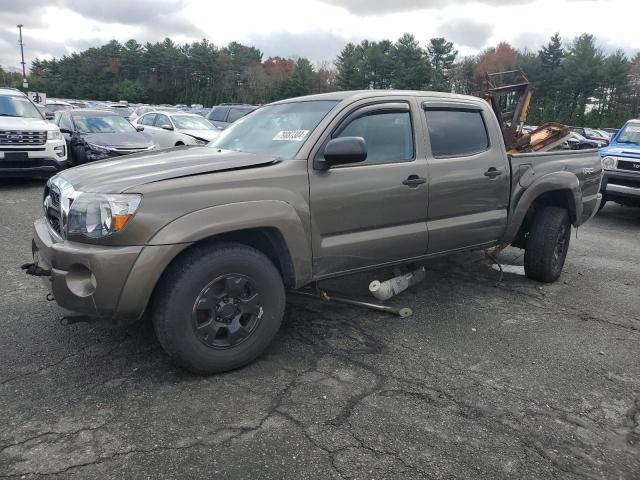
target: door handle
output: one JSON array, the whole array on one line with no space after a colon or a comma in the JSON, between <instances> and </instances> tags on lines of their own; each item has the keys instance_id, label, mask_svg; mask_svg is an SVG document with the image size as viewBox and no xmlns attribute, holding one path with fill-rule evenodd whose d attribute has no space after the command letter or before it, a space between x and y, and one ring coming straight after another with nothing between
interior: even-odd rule
<instances>
[{"instance_id":1,"label":"door handle","mask_svg":"<svg viewBox=\"0 0 640 480\"><path fill-rule=\"evenodd\" d=\"M402 184L410 187L411 188L417 187L418 185L426 183L426 179L417 175L410 175L409 177L402 182Z\"/></svg>"},{"instance_id":2,"label":"door handle","mask_svg":"<svg viewBox=\"0 0 640 480\"><path fill-rule=\"evenodd\" d=\"M497 169L494 167L490 167L484 174L484 176L486 176L490 178L494 178L502 174L502 171Z\"/></svg>"}]
</instances>

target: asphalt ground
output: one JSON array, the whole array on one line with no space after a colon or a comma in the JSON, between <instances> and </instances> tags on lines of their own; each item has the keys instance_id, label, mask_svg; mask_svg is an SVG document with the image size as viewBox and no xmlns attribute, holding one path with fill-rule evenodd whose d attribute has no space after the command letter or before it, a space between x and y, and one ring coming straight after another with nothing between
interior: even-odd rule
<instances>
[{"instance_id":1,"label":"asphalt ground","mask_svg":"<svg viewBox=\"0 0 640 480\"><path fill-rule=\"evenodd\" d=\"M573 236L563 277L551 286L531 281L520 275L521 251L509 248L499 259L509 267L501 280L479 251L427 263L427 280L392 300L392 305L413 307L414 315L407 320L354 307L291 298L284 324L273 345L259 360L240 370L207 378L190 375L171 365L162 351L148 322L123 329L84 323L62 326L60 308L47 300L40 282L21 273L19 265L30 260L31 222L41 214L42 181L0 181L0 478L120 479L125 478L222 478L237 479L418 478L639 479L640 471L640 210L611 204ZM388 277L390 272L375 272L333 282L330 288L365 299L369 280Z\"/></svg>"}]
</instances>

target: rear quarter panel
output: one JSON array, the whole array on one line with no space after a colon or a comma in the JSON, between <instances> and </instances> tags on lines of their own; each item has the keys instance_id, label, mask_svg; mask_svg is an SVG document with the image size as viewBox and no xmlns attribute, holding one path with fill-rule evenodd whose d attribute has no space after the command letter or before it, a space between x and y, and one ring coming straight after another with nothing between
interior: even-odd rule
<instances>
[{"instance_id":1,"label":"rear quarter panel","mask_svg":"<svg viewBox=\"0 0 640 480\"><path fill-rule=\"evenodd\" d=\"M595 212L597 208L601 180L603 171L601 161L596 148L591 150L559 151L536 153L514 154L509 156L512 170L511 189L511 198L509 210L510 222L501 243L510 242L515 236L532 202L544 193L559 190L569 192L573 201L570 207L572 218L572 222L576 227L587 221Z\"/></svg>"}]
</instances>

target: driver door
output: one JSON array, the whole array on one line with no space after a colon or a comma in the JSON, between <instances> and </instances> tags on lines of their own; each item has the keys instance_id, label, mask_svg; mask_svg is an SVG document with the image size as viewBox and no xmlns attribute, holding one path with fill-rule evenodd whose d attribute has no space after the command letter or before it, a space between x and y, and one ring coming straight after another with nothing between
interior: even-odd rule
<instances>
[{"instance_id":1,"label":"driver door","mask_svg":"<svg viewBox=\"0 0 640 480\"><path fill-rule=\"evenodd\" d=\"M314 275L318 277L394 262L424 255L427 250L427 163L419 132L420 120L415 107L408 99L394 97L393 100L361 105L346 113L325 139L316 155L321 155L327 142L333 138L352 136L363 137L367 150L367 159L361 163L335 166L327 170L315 170L312 161L309 167L311 220L312 224Z\"/></svg>"}]
</instances>

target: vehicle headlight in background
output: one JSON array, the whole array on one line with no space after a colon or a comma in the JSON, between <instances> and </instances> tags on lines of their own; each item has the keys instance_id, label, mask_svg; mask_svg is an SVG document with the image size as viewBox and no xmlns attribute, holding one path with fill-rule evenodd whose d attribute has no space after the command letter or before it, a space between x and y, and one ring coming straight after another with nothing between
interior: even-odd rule
<instances>
[{"instance_id":1,"label":"vehicle headlight in background","mask_svg":"<svg viewBox=\"0 0 640 480\"><path fill-rule=\"evenodd\" d=\"M97 145L91 143L87 143L88 147L92 150L96 152L103 153L109 153L109 151L107 148Z\"/></svg>"},{"instance_id":2,"label":"vehicle headlight in background","mask_svg":"<svg viewBox=\"0 0 640 480\"><path fill-rule=\"evenodd\" d=\"M191 144L194 145L205 145L209 142L207 141L196 137L192 137Z\"/></svg>"},{"instance_id":3,"label":"vehicle headlight in background","mask_svg":"<svg viewBox=\"0 0 640 480\"><path fill-rule=\"evenodd\" d=\"M62 136L61 132L58 130L47 130L47 140L62 140L63 137Z\"/></svg>"},{"instance_id":4,"label":"vehicle headlight in background","mask_svg":"<svg viewBox=\"0 0 640 480\"><path fill-rule=\"evenodd\" d=\"M121 230L135 213L141 201L141 195L133 194L111 194L81 193L74 198L70 206L68 217L68 235L83 235L89 238L96 239L110 235Z\"/></svg>"},{"instance_id":5,"label":"vehicle headlight in background","mask_svg":"<svg viewBox=\"0 0 640 480\"><path fill-rule=\"evenodd\" d=\"M605 156L602 160L602 165L604 169L616 169L617 167L618 159L615 157L609 156Z\"/></svg>"}]
</instances>

